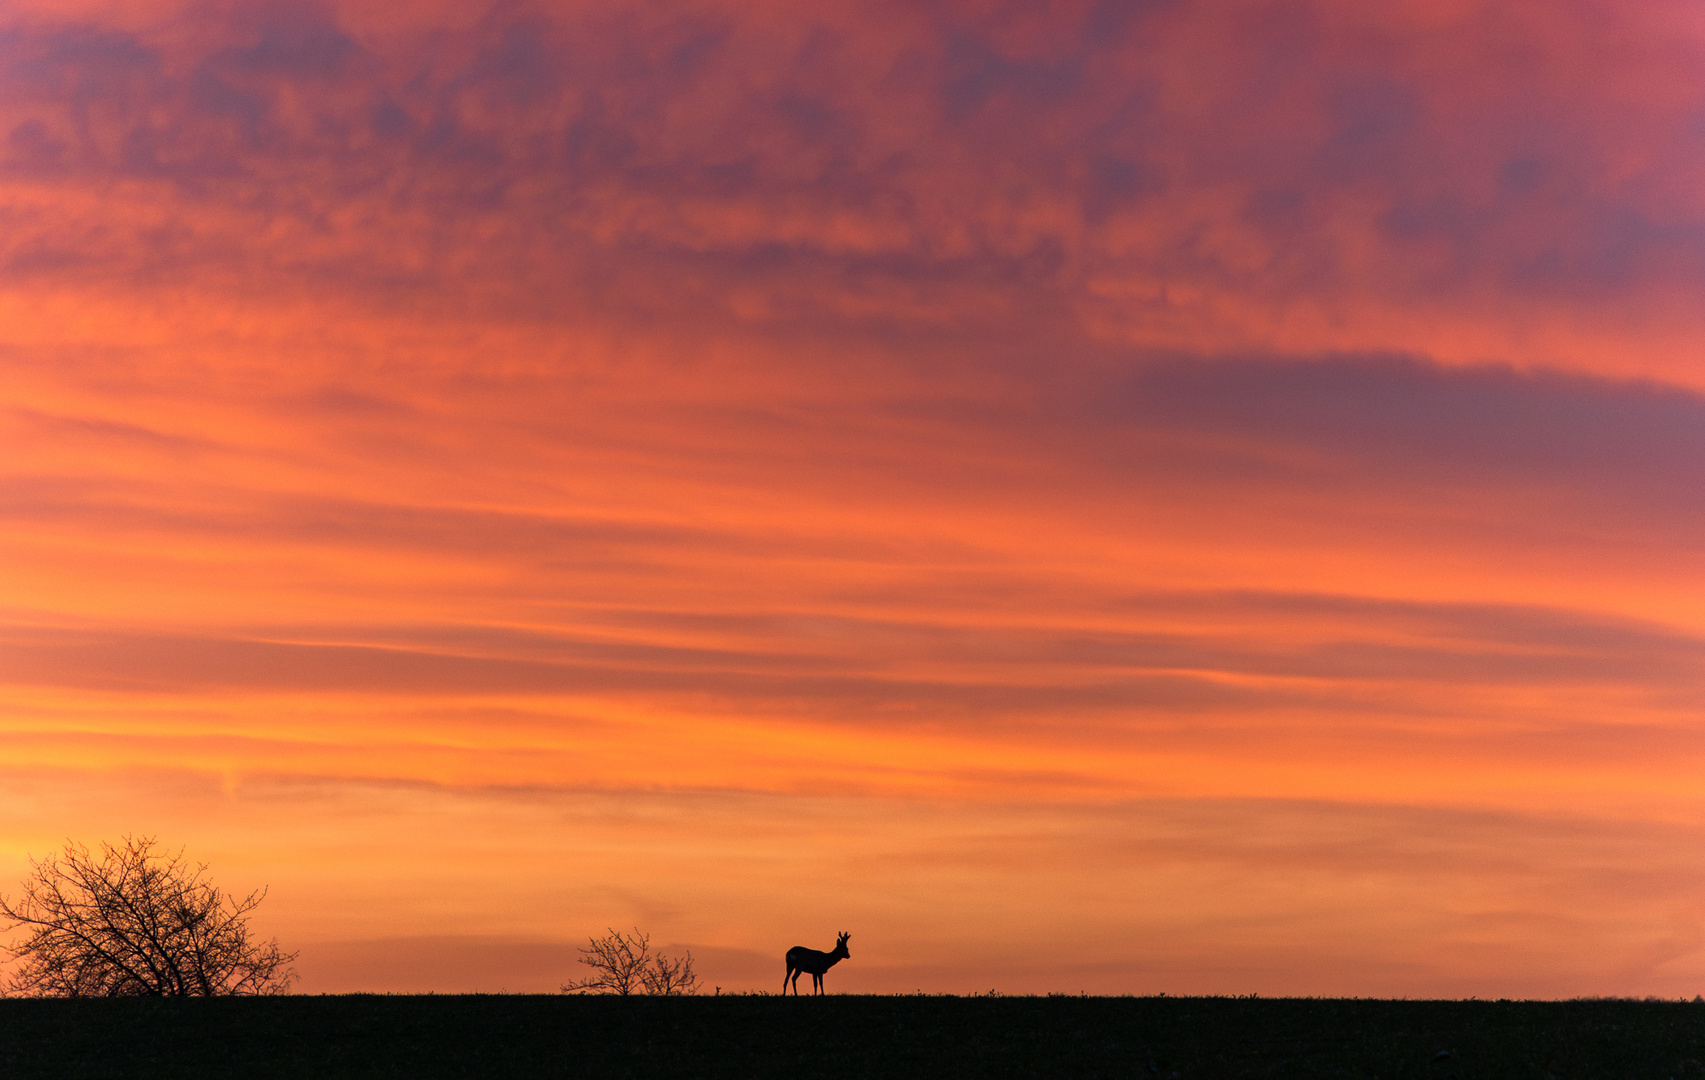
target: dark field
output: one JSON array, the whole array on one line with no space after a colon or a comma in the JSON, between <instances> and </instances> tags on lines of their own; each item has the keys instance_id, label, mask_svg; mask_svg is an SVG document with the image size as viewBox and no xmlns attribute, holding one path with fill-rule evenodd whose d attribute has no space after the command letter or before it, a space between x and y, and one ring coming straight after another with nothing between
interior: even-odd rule
<instances>
[{"instance_id":1,"label":"dark field","mask_svg":"<svg viewBox=\"0 0 1705 1080\"><path fill-rule=\"evenodd\" d=\"M1705 1004L1619 1001L1494 1002L1185 998L1022 998L895 997L618 999L535 996L339 996L260 999L71 1001L0 1000L0 1077L447 1077L566 1076L797 1077L974 1076L1239 1077L1705 1077Z\"/></svg>"}]
</instances>

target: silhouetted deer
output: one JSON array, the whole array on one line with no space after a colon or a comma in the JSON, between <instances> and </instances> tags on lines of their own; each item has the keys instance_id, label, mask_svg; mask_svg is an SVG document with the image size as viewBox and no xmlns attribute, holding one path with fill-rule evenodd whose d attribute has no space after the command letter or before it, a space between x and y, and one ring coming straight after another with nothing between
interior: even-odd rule
<instances>
[{"instance_id":1,"label":"silhouetted deer","mask_svg":"<svg viewBox=\"0 0 1705 1080\"><path fill-rule=\"evenodd\" d=\"M798 946L789 949L786 955L787 973L784 977L783 994L785 997L790 979L797 997L797 981L800 973L810 973L813 978L814 994L824 994L823 977L827 970L839 961L851 957L846 946L850 935L843 931L838 937L834 950L825 952Z\"/></svg>"}]
</instances>

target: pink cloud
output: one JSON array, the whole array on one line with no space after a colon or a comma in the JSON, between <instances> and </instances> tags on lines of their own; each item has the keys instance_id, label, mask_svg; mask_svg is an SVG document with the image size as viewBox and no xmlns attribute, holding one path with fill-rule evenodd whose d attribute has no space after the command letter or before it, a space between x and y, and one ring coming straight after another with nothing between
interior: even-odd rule
<instances>
[{"instance_id":1,"label":"pink cloud","mask_svg":"<svg viewBox=\"0 0 1705 1080\"><path fill-rule=\"evenodd\" d=\"M1140 4L619 4L396 11L312 4L12 10L0 34L0 739L29 789L109 792L76 826L110 830L136 814L283 867L280 907L310 941L351 943L323 986L391 965L397 986L419 984L395 940L520 973L513 949L643 917L742 966L771 947L737 872L697 876L710 850L771 886L826 867L813 851L850 848L807 905L868 915L850 987L975 989L994 970L1021 988L1343 992L1665 992L1698 975L1688 891L1704 634L1697 608L1705 413L1694 355L1701 276L1699 43L1679 4ZM458 893L476 942L428 923L414 889L507 857L516 901L569 820L586 827L595 888L543 870L557 924ZM1001 943L1064 905L1093 934L1182 945L1042 967ZM359 851L442 833L460 846L439 868L410 840L365 871ZM379 897L372 926L339 921L344 876ZM911 929L916 895L949 895L954 919ZM242 836L209 825L220 797L245 813ZM126 768L168 777L124 806ZM1121 889L1097 892L1094 869L1113 861ZM805 939L814 922L763 915Z\"/></svg>"},{"instance_id":2,"label":"pink cloud","mask_svg":"<svg viewBox=\"0 0 1705 1080\"><path fill-rule=\"evenodd\" d=\"M394 301L423 294L539 312L565 311L873 327L1087 319L1097 331L1216 345L1295 336L1318 313L1367 327L1348 339L1308 330L1319 344L1448 349L1439 338L1398 339L1391 312L1415 304L1490 342L1488 298L1528 324L1546 314L1602 325L1629 303L1660 305L1701 278L1694 129L1705 89L1674 72L1693 40L1650 11L1588 5L1471 5L1437 18L1406 8L1293 3L1222 18L1202 5L1170 4L1118 19L1096 5L1056 5L1047 16L950 8L814 13L704 5L495 10L454 28L353 20L328 7L186 13L148 31L38 18L14 21L5 52L9 184L98 185L112 194L98 210L58 199L13 218L8 263L12 277L122 274L130 280L290 280L293 288L352 288ZM1513 359L1540 360L1506 335Z\"/></svg>"}]
</instances>

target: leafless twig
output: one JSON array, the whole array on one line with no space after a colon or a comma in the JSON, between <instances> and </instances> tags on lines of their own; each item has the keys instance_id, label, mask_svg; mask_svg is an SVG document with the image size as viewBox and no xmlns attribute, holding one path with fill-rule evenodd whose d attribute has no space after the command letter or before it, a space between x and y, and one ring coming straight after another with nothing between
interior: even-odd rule
<instances>
[{"instance_id":1,"label":"leafless twig","mask_svg":"<svg viewBox=\"0 0 1705 1080\"><path fill-rule=\"evenodd\" d=\"M562 985L565 992L591 994L673 996L697 993L698 978L693 970L690 950L684 957L672 958L650 952L649 935L634 928L631 935L610 929L606 936L590 938L588 949L581 949L580 962L592 968L594 975Z\"/></svg>"},{"instance_id":2,"label":"leafless twig","mask_svg":"<svg viewBox=\"0 0 1705 1080\"><path fill-rule=\"evenodd\" d=\"M182 854L157 852L154 837L126 837L117 845L103 843L98 857L83 845L68 842L62 854L32 862L32 871L15 903L0 895L0 915L11 922L6 930L26 930L22 941L7 948L17 965L4 989L15 995L53 997L266 995L286 992L294 977L295 953L282 952L275 939L263 942L251 937L247 918L266 895L262 889L241 898L229 896L205 879L206 865L185 863Z\"/></svg>"}]
</instances>

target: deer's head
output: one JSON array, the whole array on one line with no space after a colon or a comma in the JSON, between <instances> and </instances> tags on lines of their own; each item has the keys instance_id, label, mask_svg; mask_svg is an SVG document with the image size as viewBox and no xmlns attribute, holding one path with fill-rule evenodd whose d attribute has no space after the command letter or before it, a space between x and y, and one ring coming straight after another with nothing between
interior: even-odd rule
<instances>
[{"instance_id":1,"label":"deer's head","mask_svg":"<svg viewBox=\"0 0 1705 1080\"><path fill-rule=\"evenodd\" d=\"M846 932L841 932L838 936L836 947L834 952L842 958L850 958L850 954L847 947L847 943L851 935Z\"/></svg>"}]
</instances>

